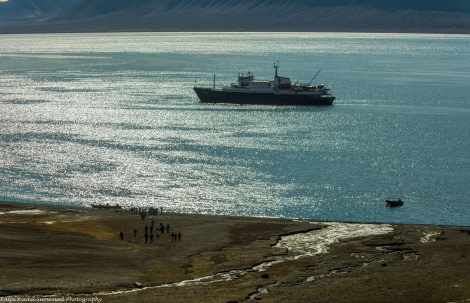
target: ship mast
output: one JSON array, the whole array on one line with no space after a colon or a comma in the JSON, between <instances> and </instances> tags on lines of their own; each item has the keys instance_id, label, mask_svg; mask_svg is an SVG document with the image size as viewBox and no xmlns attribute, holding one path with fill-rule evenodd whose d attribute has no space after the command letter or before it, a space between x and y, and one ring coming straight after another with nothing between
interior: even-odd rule
<instances>
[{"instance_id":1,"label":"ship mast","mask_svg":"<svg viewBox=\"0 0 470 303\"><path fill-rule=\"evenodd\" d=\"M278 72L279 62L275 63L277 62L274 62L275 74L275 78L279 77L278 76Z\"/></svg>"},{"instance_id":2,"label":"ship mast","mask_svg":"<svg viewBox=\"0 0 470 303\"><path fill-rule=\"evenodd\" d=\"M320 69L314 76L311 81L307 84L309 86L319 74L322 70Z\"/></svg>"}]
</instances>

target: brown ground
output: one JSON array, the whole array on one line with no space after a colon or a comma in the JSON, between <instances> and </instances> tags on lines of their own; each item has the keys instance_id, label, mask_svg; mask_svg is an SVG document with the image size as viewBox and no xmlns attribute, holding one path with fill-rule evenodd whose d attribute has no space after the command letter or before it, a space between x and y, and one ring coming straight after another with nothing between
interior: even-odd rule
<instances>
[{"instance_id":1,"label":"brown ground","mask_svg":"<svg viewBox=\"0 0 470 303\"><path fill-rule=\"evenodd\" d=\"M125 212L68 207L8 203L0 202L0 300L64 299L98 299L102 302L246 302L252 300L269 302L470 302L470 227L429 226L419 225L393 225L394 231L383 235L347 239L331 245L328 253L277 263L261 273L252 269L257 264L289 253L284 249L273 247L281 235L304 232L325 227L329 223L315 223L276 219L175 214L164 214L141 220L140 216ZM160 222L170 225L170 232L162 235L152 243L144 243L144 228L153 218L157 227ZM220 282L172 284L218 273L227 273L233 270L243 270L235 279ZM434 234L433 241L421 243L422 234ZM171 232L182 233L181 241L172 242ZM119 230L124 231L124 241L119 240ZM138 229L137 239L133 235L134 227ZM143 288L136 287L136 282L141 283Z\"/></svg>"}]
</instances>

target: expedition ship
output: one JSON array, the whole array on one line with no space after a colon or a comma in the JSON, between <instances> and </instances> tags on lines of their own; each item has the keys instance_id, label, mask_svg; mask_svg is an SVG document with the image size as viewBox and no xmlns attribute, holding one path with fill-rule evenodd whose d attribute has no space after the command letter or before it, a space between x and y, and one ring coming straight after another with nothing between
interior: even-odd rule
<instances>
[{"instance_id":1,"label":"expedition ship","mask_svg":"<svg viewBox=\"0 0 470 303\"><path fill-rule=\"evenodd\" d=\"M320 71L316 74L310 83L306 84L292 83L289 78L278 76L278 64L274 63L275 74L273 80L267 80L255 79L254 75L250 72L245 75L239 73L238 81L230 84L219 89L215 88L215 74L214 77L214 84L212 88L204 87L194 87L194 90L202 103L219 103L242 104L271 105L285 105L308 106L331 105L336 98L330 92L329 88L322 84L315 86L310 85L319 73Z\"/></svg>"}]
</instances>

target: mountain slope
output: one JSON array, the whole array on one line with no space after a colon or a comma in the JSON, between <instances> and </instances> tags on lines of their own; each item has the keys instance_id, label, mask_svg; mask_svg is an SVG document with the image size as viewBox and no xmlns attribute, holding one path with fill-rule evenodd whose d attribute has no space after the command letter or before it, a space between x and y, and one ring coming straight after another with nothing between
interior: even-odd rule
<instances>
[{"instance_id":1,"label":"mountain slope","mask_svg":"<svg viewBox=\"0 0 470 303\"><path fill-rule=\"evenodd\" d=\"M438 1L434 0L420 1L406 1L402 0L388 1L364 0L198 0L141 0L137 1L127 0L84 0L52 20L56 22L77 22L83 25L90 24L102 27L108 26L122 30L255 30L269 31L276 30L314 31L318 30L331 31L343 30L364 31L449 31L455 29L470 28L470 1L464 0Z\"/></svg>"},{"instance_id":2,"label":"mountain slope","mask_svg":"<svg viewBox=\"0 0 470 303\"><path fill-rule=\"evenodd\" d=\"M417 0L413 1L395 0L235 0L81 0L60 14L35 26L34 31L210 31L359 31L382 32L457 32L470 33L470 1L466 0Z\"/></svg>"},{"instance_id":3,"label":"mountain slope","mask_svg":"<svg viewBox=\"0 0 470 303\"><path fill-rule=\"evenodd\" d=\"M47 19L61 13L73 4L74 4L80 0L10 0L5 2L0 2L0 24L36 22Z\"/></svg>"}]
</instances>

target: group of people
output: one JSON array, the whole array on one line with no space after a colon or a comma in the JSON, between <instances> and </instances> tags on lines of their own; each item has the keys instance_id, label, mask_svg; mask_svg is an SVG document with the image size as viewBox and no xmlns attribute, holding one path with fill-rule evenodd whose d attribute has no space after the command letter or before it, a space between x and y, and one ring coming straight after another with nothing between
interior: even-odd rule
<instances>
[{"instance_id":1,"label":"group of people","mask_svg":"<svg viewBox=\"0 0 470 303\"><path fill-rule=\"evenodd\" d=\"M177 233L173 233L171 234L172 238L172 242L181 241L181 233L179 232L180 233L175 234Z\"/></svg>"},{"instance_id":2,"label":"group of people","mask_svg":"<svg viewBox=\"0 0 470 303\"><path fill-rule=\"evenodd\" d=\"M144 229L145 233L144 232L144 237L145 243L153 243L154 239L156 237L157 241L160 237L160 235L164 236L165 230L168 235L170 232L170 224L168 224L160 223L158 229L155 225L155 222L152 218L150 226L146 225ZM172 232L171 234L172 242L182 241L181 240L181 234L180 232L176 233ZM119 234L119 237L122 242L124 238L124 234L122 230L121 230ZM138 231L136 227L133 231L134 237L135 238L137 238L137 233ZM143 213L147 213L145 212L140 213L142 219L142 217L142 213ZM156 235L155 237L154 236L154 230ZM158 209L157 212L158 214Z\"/></svg>"},{"instance_id":3,"label":"group of people","mask_svg":"<svg viewBox=\"0 0 470 303\"><path fill-rule=\"evenodd\" d=\"M147 208L145 207L133 207L129 210L134 214L136 214L140 215L142 221L146 219L147 215L163 215L163 207L158 208L157 206L156 208L152 207Z\"/></svg>"}]
</instances>

